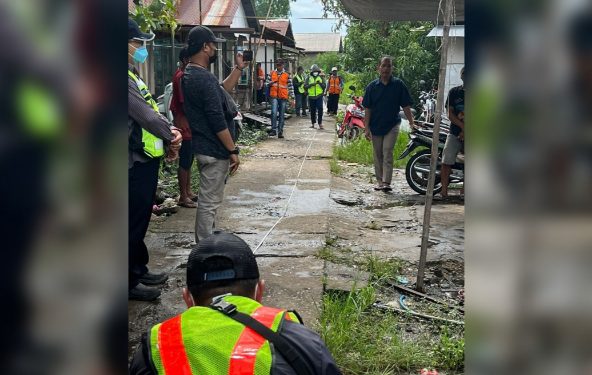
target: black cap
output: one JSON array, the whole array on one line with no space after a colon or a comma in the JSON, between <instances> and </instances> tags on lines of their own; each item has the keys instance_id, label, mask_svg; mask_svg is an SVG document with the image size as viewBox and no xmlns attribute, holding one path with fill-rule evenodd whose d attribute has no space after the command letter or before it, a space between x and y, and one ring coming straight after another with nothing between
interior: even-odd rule
<instances>
[{"instance_id":1,"label":"black cap","mask_svg":"<svg viewBox=\"0 0 592 375\"><path fill-rule=\"evenodd\" d=\"M191 56L199 52L202 48L205 43L212 42L225 42L226 40L221 38L217 38L214 34L208 27L204 26L196 26L191 29L188 35L187 45L189 56Z\"/></svg>"},{"instance_id":2,"label":"black cap","mask_svg":"<svg viewBox=\"0 0 592 375\"><path fill-rule=\"evenodd\" d=\"M129 18L128 19L128 40L150 41L154 39L155 35L150 33L143 33L140 29L137 23L133 19Z\"/></svg>"},{"instance_id":3,"label":"black cap","mask_svg":"<svg viewBox=\"0 0 592 375\"><path fill-rule=\"evenodd\" d=\"M259 271L255 256L246 242L239 237L233 234L222 232L215 232L205 239L199 242L198 246L191 252L188 259L187 272L187 283L189 287L206 284L212 282L226 280L234 280L255 279L259 279Z\"/></svg>"}]
</instances>

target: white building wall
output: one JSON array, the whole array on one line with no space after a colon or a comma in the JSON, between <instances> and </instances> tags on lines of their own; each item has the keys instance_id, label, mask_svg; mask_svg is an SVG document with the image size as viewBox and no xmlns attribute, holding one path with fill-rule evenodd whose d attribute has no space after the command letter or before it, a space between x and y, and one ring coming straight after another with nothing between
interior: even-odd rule
<instances>
[{"instance_id":1,"label":"white building wall","mask_svg":"<svg viewBox=\"0 0 592 375\"><path fill-rule=\"evenodd\" d=\"M245 11L243 6L241 2L233 19L233 21L230 26L232 28L248 28L248 24Z\"/></svg>"},{"instance_id":2,"label":"white building wall","mask_svg":"<svg viewBox=\"0 0 592 375\"><path fill-rule=\"evenodd\" d=\"M446 96L452 87L458 86L462 84L462 80L460 78L460 72L465 63L464 38L462 37L454 37L450 39L447 63L445 90Z\"/></svg>"},{"instance_id":3,"label":"white building wall","mask_svg":"<svg viewBox=\"0 0 592 375\"><path fill-rule=\"evenodd\" d=\"M274 54L275 54L273 42L269 43L268 42L266 47L264 42L262 42L257 53L255 60L257 62L261 62L262 67L263 71L267 74L271 72L275 67L273 63L274 61ZM255 43L252 48L255 49ZM265 52L267 50L267 56L266 56Z\"/></svg>"}]
</instances>

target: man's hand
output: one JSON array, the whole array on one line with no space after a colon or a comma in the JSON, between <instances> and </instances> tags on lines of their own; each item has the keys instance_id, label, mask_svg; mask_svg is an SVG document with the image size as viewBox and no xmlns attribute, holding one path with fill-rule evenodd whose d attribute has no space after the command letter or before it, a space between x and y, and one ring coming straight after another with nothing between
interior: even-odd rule
<instances>
[{"instance_id":1,"label":"man's hand","mask_svg":"<svg viewBox=\"0 0 592 375\"><path fill-rule=\"evenodd\" d=\"M232 175L236 172L238 168L240 163L239 156L236 154L230 154L230 175Z\"/></svg>"},{"instance_id":2,"label":"man's hand","mask_svg":"<svg viewBox=\"0 0 592 375\"><path fill-rule=\"evenodd\" d=\"M365 128L365 136L367 140L371 140L372 135L370 130L369 128Z\"/></svg>"},{"instance_id":3,"label":"man's hand","mask_svg":"<svg viewBox=\"0 0 592 375\"><path fill-rule=\"evenodd\" d=\"M180 149L182 141L182 136L181 132L177 129L175 128L176 129L171 129L171 133L173 134L174 138L171 142L170 148L171 147L173 149L178 151Z\"/></svg>"},{"instance_id":4,"label":"man's hand","mask_svg":"<svg viewBox=\"0 0 592 375\"><path fill-rule=\"evenodd\" d=\"M464 131L461 131L459 134L458 139L459 137L459 140L464 142Z\"/></svg>"},{"instance_id":5,"label":"man's hand","mask_svg":"<svg viewBox=\"0 0 592 375\"><path fill-rule=\"evenodd\" d=\"M173 149L171 145L167 148L167 152L165 157L165 161L168 163L170 163L178 159L179 155L178 149Z\"/></svg>"},{"instance_id":6,"label":"man's hand","mask_svg":"<svg viewBox=\"0 0 592 375\"><path fill-rule=\"evenodd\" d=\"M239 69L243 69L249 65L249 62L245 62L243 59L243 55L240 51L236 54L235 61L236 64Z\"/></svg>"}]
</instances>

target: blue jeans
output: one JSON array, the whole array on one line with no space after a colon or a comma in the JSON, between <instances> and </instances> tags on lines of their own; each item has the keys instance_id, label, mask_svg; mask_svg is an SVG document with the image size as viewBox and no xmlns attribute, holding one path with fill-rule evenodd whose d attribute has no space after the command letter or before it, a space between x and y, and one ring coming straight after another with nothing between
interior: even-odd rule
<instances>
[{"instance_id":1,"label":"blue jeans","mask_svg":"<svg viewBox=\"0 0 592 375\"><path fill-rule=\"evenodd\" d=\"M295 109L296 115L300 115L301 113L306 116L306 98L304 94L296 93L295 94Z\"/></svg>"},{"instance_id":2,"label":"blue jeans","mask_svg":"<svg viewBox=\"0 0 592 375\"><path fill-rule=\"evenodd\" d=\"M284 115L287 101L285 99L271 98L272 108L272 117L271 115L272 130L279 133L283 133L284 123ZM278 114L278 106L279 108L279 124L277 118Z\"/></svg>"}]
</instances>

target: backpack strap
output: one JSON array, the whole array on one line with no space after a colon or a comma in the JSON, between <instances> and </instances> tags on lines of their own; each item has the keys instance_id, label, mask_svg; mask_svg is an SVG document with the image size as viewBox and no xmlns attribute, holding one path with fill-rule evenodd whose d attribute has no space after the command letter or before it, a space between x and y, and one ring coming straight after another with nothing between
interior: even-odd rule
<instances>
[{"instance_id":1,"label":"backpack strap","mask_svg":"<svg viewBox=\"0 0 592 375\"><path fill-rule=\"evenodd\" d=\"M236 306L227 302L222 299L225 295L214 298L214 299L209 307L222 313L256 332L275 346L278 351L288 362L298 375L314 375L314 366L310 363L306 357L302 356L298 349L280 335L247 314L242 313L237 310Z\"/></svg>"}]
</instances>

